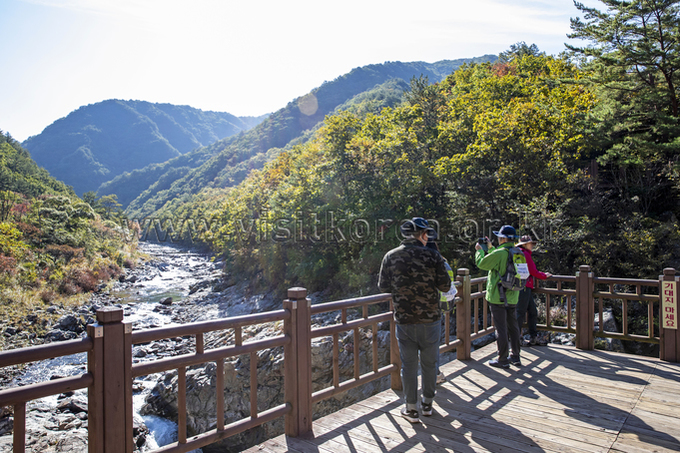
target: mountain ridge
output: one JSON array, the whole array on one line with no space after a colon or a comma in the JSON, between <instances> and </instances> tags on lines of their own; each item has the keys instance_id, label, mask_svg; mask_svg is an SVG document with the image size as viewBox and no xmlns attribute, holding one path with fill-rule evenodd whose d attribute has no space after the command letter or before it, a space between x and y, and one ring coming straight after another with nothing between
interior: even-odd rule
<instances>
[{"instance_id":1,"label":"mountain ridge","mask_svg":"<svg viewBox=\"0 0 680 453\"><path fill-rule=\"evenodd\" d=\"M79 193L98 189L99 185L124 172L163 162L242 131L250 129L265 117L238 117L226 112L205 111L191 107L132 100L110 99L93 104L86 105L55 121L39 134L28 138L22 145L39 165L45 168L56 178L70 185Z\"/></svg>"}]
</instances>

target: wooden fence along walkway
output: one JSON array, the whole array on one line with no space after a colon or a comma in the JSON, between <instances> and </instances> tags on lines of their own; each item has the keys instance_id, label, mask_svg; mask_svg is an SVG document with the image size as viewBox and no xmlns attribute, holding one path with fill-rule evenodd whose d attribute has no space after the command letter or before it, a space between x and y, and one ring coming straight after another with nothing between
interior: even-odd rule
<instances>
[{"instance_id":1,"label":"wooden fence along walkway","mask_svg":"<svg viewBox=\"0 0 680 453\"><path fill-rule=\"evenodd\" d=\"M465 451L596 451L612 447L624 451L647 451L644 443L677 451L677 423L678 367L653 359L591 352L596 336L660 344L661 361L680 362L680 336L675 329L679 279L674 269L665 269L659 280L647 280L595 277L586 265L574 276L552 276L547 287L536 290L543 299L546 316L545 330L575 333L577 349L546 348L528 351L523 358L528 365L518 372L493 371L480 361L493 352L493 347L472 353L472 341L493 331L484 296L485 278L471 278L468 269L459 269L456 281L460 294L456 301L456 338L446 328L440 351L456 350L458 360L443 368L450 378L437 397L437 414L417 432L392 412L399 404L395 393L384 393L331 416L346 428L339 427L326 419L312 423L313 404L365 383L390 375L392 391L401 390L399 355L392 320L391 295L385 294L311 305L304 288L291 288L281 310L204 322L133 332L131 324L124 322L122 309L104 309L97 312L97 324L89 325L84 339L0 352L0 368L87 351L87 371L81 375L0 391L0 407L11 406L14 411L14 452L25 452L26 402L82 388L88 388L88 448L90 453L132 453L132 378L177 369L178 381L178 441L153 452L187 452L284 416L287 440L306 451L387 451L408 451L424 441L428 450L451 445ZM250 416L225 424L224 359L245 354L250 356L250 389L257 389L257 351L284 346L284 402L264 410L255 390L250 394ZM186 368L210 362L216 363L216 428L204 433L187 433ZM132 345L188 335L195 338L195 352L143 363L132 363ZM332 338L332 380L327 387L312 392L311 341L317 337ZM339 366L339 333L353 332L352 356L358 358L362 349L371 348L372 366L363 375L356 359L352 378L341 381ZM244 327L271 322L283 323L280 335L265 339L243 340ZM607 332L601 323L604 304L620 304L623 315L622 332ZM627 317L629 300L648 304L644 331L629 331ZM378 364L378 324L390 324L390 363ZM228 330L234 332L234 344L212 349L204 348L204 334ZM329 312L340 313L336 324L312 328L312 316ZM320 436L322 446L291 439L308 437L313 431ZM555 322L552 312L556 307L565 313L562 325ZM369 340L361 344L361 332L370 331ZM366 449L352 446L359 438ZM595 331L594 320L598 315L600 321ZM444 324L450 325L448 312ZM345 445L336 438L342 435Z\"/></svg>"},{"instance_id":2,"label":"wooden fence along walkway","mask_svg":"<svg viewBox=\"0 0 680 453\"><path fill-rule=\"evenodd\" d=\"M532 347L521 350L523 367L504 370L490 367L485 363L496 354L495 344L472 352L472 361L452 361L440 367L448 380L438 388L432 417L421 417L422 424L413 425L398 415L403 403L399 392L389 390L315 421L313 434L297 438L281 436L246 451L252 453L433 452L480 452L527 453L550 452L560 453L607 452L636 453L680 451L680 365L652 358L600 351L584 351L565 346Z\"/></svg>"}]
</instances>

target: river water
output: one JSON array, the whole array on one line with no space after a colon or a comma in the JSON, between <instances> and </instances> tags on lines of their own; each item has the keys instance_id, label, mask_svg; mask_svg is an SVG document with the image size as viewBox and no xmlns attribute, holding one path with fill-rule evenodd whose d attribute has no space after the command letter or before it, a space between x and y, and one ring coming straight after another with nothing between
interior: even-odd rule
<instances>
[{"instance_id":1,"label":"river water","mask_svg":"<svg viewBox=\"0 0 680 453\"><path fill-rule=\"evenodd\" d=\"M110 294L125 311L125 321L133 321L133 329L173 325L171 314L164 314L154 310L161 300L170 297L176 302L188 297L191 286L207 279L219 271L208 255L166 244L148 243L140 243L140 249L152 257L153 266L145 266L149 270L141 274L139 279L132 285L115 285ZM136 388L133 398L135 417L140 417L149 430L146 444L141 451L149 451L177 440L177 424L161 417L149 415L141 416L139 412L158 375L145 377L142 381L135 380ZM26 384L48 380L55 376L64 377L83 373L87 366L87 356L83 353L35 363L29 366L15 383ZM56 409L57 395L28 404L28 408L47 405ZM27 422L27 430L31 428L30 416ZM76 392L86 396L86 390Z\"/></svg>"}]
</instances>

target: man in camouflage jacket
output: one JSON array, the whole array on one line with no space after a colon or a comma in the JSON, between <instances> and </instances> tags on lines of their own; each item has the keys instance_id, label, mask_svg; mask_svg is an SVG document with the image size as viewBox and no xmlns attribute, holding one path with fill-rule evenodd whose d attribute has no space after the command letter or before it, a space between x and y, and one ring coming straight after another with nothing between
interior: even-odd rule
<instances>
[{"instance_id":1,"label":"man in camouflage jacket","mask_svg":"<svg viewBox=\"0 0 680 453\"><path fill-rule=\"evenodd\" d=\"M401 412L402 416L413 423L419 423L417 378L419 360L422 372L423 398L421 402L422 415L427 416L432 415L432 403L435 395L436 377L436 367L441 330L441 314L439 306L440 295L439 290L445 292L449 290L451 282L443 257L436 251L426 247L428 238L427 233L429 226L425 219L417 217L404 223L401 227L402 233L406 238L400 246L388 252L383 258L378 283L380 290L391 293L393 297L396 325L396 336L398 341L402 365L401 374L406 406Z\"/></svg>"}]
</instances>

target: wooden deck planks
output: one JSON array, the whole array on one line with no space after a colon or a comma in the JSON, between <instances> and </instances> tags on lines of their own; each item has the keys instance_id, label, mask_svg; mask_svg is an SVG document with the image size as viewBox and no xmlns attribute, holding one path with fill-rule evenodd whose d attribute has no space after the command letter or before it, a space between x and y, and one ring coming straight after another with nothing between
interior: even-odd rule
<instances>
[{"instance_id":1,"label":"wooden deck planks","mask_svg":"<svg viewBox=\"0 0 680 453\"><path fill-rule=\"evenodd\" d=\"M559 346L528 348L522 350L523 367L504 370L489 367L485 362L495 355L495 344L473 352L471 361L453 361L441 367L448 380L438 388L433 417L421 417L422 424L412 425L398 415L402 405L400 394L388 390L314 422L314 434L306 438L293 439L280 436L246 451L268 453L291 452L307 453L406 452L532 453L549 452L581 453L590 452L680 452L680 412L677 408L680 395L680 365L661 362L657 359L599 351L585 351Z\"/></svg>"}]
</instances>

